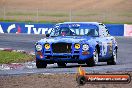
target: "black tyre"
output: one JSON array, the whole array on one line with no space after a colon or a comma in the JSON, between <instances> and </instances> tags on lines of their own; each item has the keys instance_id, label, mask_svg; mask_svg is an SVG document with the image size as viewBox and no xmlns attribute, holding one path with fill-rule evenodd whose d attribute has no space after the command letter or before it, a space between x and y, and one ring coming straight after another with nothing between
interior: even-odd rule
<instances>
[{"instance_id":1,"label":"black tyre","mask_svg":"<svg viewBox=\"0 0 132 88\"><path fill-rule=\"evenodd\" d=\"M95 66L95 63L92 57L91 59L90 57L89 61L88 59L86 63L88 67L92 67Z\"/></svg>"},{"instance_id":2,"label":"black tyre","mask_svg":"<svg viewBox=\"0 0 132 88\"><path fill-rule=\"evenodd\" d=\"M98 55L99 57L97 50L97 48L94 52L93 56L90 60L89 58L86 63L88 67L96 66L95 65L97 62L98 64Z\"/></svg>"},{"instance_id":3,"label":"black tyre","mask_svg":"<svg viewBox=\"0 0 132 88\"><path fill-rule=\"evenodd\" d=\"M66 64L61 62L57 63L58 67L66 67Z\"/></svg>"},{"instance_id":4,"label":"black tyre","mask_svg":"<svg viewBox=\"0 0 132 88\"><path fill-rule=\"evenodd\" d=\"M39 68L46 68L47 67L47 63L41 60L36 60L36 67Z\"/></svg>"},{"instance_id":5,"label":"black tyre","mask_svg":"<svg viewBox=\"0 0 132 88\"><path fill-rule=\"evenodd\" d=\"M112 52L112 57L107 61L107 65L116 65L117 61L117 49L114 49L113 54Z\"/></svg>"},{"instance_id":6,"label":"black tyre","mask_svg":"<svg viewBox=\"0 0 132 88\"><path fill-rule=\"evenodd\" d=\"M85 62L80 63L82 62L78 62L78 64L85 64Z\"/></svg>"}]
</instances>

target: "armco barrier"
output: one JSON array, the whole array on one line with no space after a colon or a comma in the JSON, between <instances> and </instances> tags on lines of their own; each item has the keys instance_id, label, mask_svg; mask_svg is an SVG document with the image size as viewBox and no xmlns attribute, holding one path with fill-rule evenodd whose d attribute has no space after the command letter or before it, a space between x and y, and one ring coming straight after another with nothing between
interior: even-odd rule
<instances>
[{"instance_id":1,"label":"armco barrier","mask_svg":"<svg viewBox=\"0 0 132 88\"><path fill-rule=\"evenodd\" d=\"M55 24L49 24L35 23L27 23L13 22L0 22L0 33L19 33L34 34L46 34L44 33L48 30L49 33L52 29L54 25ZM114 36L124 36L124 24L106 24L106 26L110 32L111 35Z\"/></svg>"},{"instance_id":2,"label":"armco barrier","mask_svg":"<svg viewBox=\"0 0 132 88\"><path fill-rule=\"evenodd\" d=\"M0 33L20 33L35 34L44 34L46 33L44 32L49 30L50 31L53 27L54 24L48 24L34 23L21 23L17 22L19 23L9 22L0 22Z\"/></svg>"},{"instance_id":3,"label":"armco barrier","mask_svg":"<svg viewBox=\"0 0 132 88\"><path fill-rule=\"evenodd\" d=\"M107 27L109 31L112 36L124 36L124 24L106 24L106 28Z\"/></svg>"}]
</instances>

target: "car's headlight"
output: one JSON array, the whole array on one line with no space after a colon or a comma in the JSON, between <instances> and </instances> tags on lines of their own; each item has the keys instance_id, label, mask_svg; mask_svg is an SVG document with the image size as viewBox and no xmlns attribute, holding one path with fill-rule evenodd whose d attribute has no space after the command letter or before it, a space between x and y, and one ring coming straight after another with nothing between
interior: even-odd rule
<instances>
[{"instance_id":1,"label":"car's headlight","mask_svg":"<svg viewBox=\"0 0 132 88\"><path fill-rule=\"evenodd\" d=\"M80 49L80 44L77 43L74 45L75 49Z\"/></svg>"},{"instance_id":2,"label":"car's headlight","mask_svg":"<svg viewBox=\"0 0 132 88\"><path fill-rule=\"evenodd\" d=\"M47 43L44 45L45 49L50 49L50 44Z\"/></svg>"},{"instance_id":3,"label":"car's headlight","mask_svg":"<svg viewBox=\"0 0 132 88\"><path fill-rule=\"evenodd\" d=\"M89 45L87 44L83 44L82 49L85 51L89 50Z\"/></svg>"},{"instance_id":4,"label":"car's headlight","mask_svg":"<svg viewBox=\"0 0 132 88\"><path fill-rule=\"evenodd\" d=\"M42 45L36 45L36 49L37 51L41 51L42 49Z\"/></svg>"}]
</instances>

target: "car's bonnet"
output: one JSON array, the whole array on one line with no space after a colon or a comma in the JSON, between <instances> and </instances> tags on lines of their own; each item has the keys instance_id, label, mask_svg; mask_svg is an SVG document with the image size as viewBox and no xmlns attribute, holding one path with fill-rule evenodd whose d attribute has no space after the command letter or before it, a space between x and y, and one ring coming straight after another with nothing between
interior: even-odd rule
<instances>
[{"instance_id":1,"label":"car's bonnet","mask_svg":"<svg viewBox=\"0 0 132 88\"><path fill-rule=\"evenodd\" d=\"M60 37L53 37L41 39L39 42L42 43L55 43L60 42L73 43L79 43L87 41L87 42L91 40L92 38L93 37L81 36L62 36Z\"/></svg>"}]
</instances>

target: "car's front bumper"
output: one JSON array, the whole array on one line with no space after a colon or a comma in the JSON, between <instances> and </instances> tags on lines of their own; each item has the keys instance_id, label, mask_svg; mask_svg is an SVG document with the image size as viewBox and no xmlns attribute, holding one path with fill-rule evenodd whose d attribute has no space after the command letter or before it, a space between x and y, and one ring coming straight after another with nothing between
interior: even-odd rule
<instances>
[{"instance_id":1,"label":"car's front bumper","mask_svg":"<svg viewBox=\"0 0 132 88\"><path fill-rule=\"evenodd\" d=\"M84 62L89 59L93 57L93 52L90 52L88 51L83 54L82 53L78 54L71 54L63 53L59 54L61 53L57 54L59 53L53 54L43 54L41 55L37 54L37 51L36 54L36 59L42 60L47 62L50 63L50 62L53 63L62 62L71 63Z\"/></svg>"}]
</instances>

